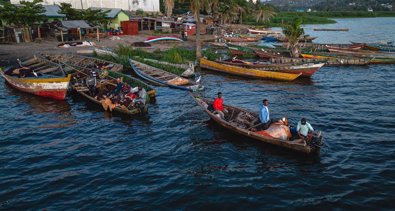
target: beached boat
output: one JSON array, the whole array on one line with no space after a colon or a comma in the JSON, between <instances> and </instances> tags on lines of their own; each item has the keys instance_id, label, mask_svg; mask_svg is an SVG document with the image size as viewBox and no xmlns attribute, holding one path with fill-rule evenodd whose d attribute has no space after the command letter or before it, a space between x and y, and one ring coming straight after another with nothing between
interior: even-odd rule
<instances>
[{"instance_id":1,"label":"beached boat","mask_svg":"<svg viewBox=\"0 0 395 211\"><path fill-rule=\"evenodd\" d=\"M304 58L325 59L331 59L329 60L336 59L350 62L357 61L368 61L368 64L395 64L395 58L394 56L377 54L369 55L365 54L361 54L355 53L357 54L341 53L326 53L320 52L322 53L306 54L302 54L300 55Z\"/></svg>"},{"instance_id":2,"label":"beached boat","mask_svg":"<svg viewBox=\"0 0 395 211\"><path fill-rule=\"evenodd\" d=\"M293 64L277 64L265 63L251 62L247 62L242 60L238 60L222 61L217 60L216 62L224 64L237 66L247 68L268 71L287 73L298 74L300 73L303 74L299 77L310 77L315 73L322 67L326 64L324 63L315 63Z\"/></svg>"},{"instance_id":3,"label":"beached boat","mask_svg":"<svg viewBox=\"0 0 395 211\"><path fill-rule=\"evenodd\" d=\"M177 75L151 66L131 59L129 57L129 63L132 68L137 75L145 80L157 85L163 86L167 86L171 88L179 89L189 91L196 91L204 89L203 86L185 78L183 78Z\"/></svg>"},{"instance_id":4,"label":"beached boat","mask_svg":"<svg viewBox=\"0 0 395 211\"><path fill-rule=\"evenodd\" d=\"M248 29L249 33L252 34L266 35L271 34L281 34L281 32L279 32L271 30L262 30L252 29Z\"/></svg>"},{"instance_id":5,"label":"beached boat","mask_svg":"<svg viewBox=\"0 0 395 211\"><path fill-rule=\"evenodd\" d=\"M151 43L161 41L178 41L183 42L183 40L176 36L152 36L154 37L150 37L145 41L143 42L146 43Z\"/></svg>"},{"instance_id":6,"label":"beached boat","mask_svg":"<svg viewBox=\"0 0 395 211\"><path fill-rule=\"evenodd\" d=\"M41 54L38 56L44 58L56 63L64 65L65 67L64 69L69 73L74 73L80 70L84 70L93 68L97 71L101 72L106 71L110 74L107 74L114 79L121 77L125 80L131 81L135 81L136 85L144 88L152 101L155 101L156 92L154 88L146 83L138 79L125 74L121 73L124 69L123 65L104 60L96 58L76 55L70 54Z\"/></svg>"},{"instance_id":7,"label":"beached boat","mask_svg":"<svg viewBox=\"0 0 395 211\"><path fill-rule=\"evenodd\" d=\"M314 134L312 141L308 141L306 145L302 140L301 140L294 137L287 141L272 137L264 133L260 133L258 126L259 126L259 118L257 114L252 112L235 107L224 105L224 108L228 110L228 112L225 116L225 119L223 119L217 115L210 109L212 102L208 100L193 96L194 99L201 108L208 114L210 118L225 129L232 132L240 135L246 137L259 141L294 151L299 152L306 154L317 154L323 144L323 137L320 132Z\"/></svg>"},{"instance_id":8,"label":"beached boat","mask_svg":"<svg viewBox=\"0 0 395 211\"><path fill-rule=\"evenodd\" d=\"M318 37L312 37L308 35L306 35L304 36L299 38L299 42L311 42ZM278 38L277 36L277 40L281 42L288 42L288 38L284 37L286 36L281 37L283 36L279 36Z\"/></svg>"},{"instance_id":9,"label":"beached boat","mask_svg":"<svg viewBox=\"0 0 395 211\"><path fill-rule=\"evenodd\" d=\"M232 65L218 63L218 62L208 60L204 58L200 58L200 67L224 73L246 77L251 78L268 79L275 80L292 81L302 75L301 73L297 74L285 73L269 71L254 69L245 68Z\"/></svg>"},{"instance_id":10,"label":"beached boat","mask_svg":"<svg viewBox=\"0 0 395 211\"><path fill-rule=\"evenodd\" d=\"M18 66L13 66L7 67L4 71L0 71L0 73L7 83L16 89L25 92L33 94L39 96L46 97L59 100L64 100L66 96L70 81L71 75L66 75L61 66L50 61L39 58L35 56L32 58L23 62L20 62Z\"/></svg>"},{"instance_id":11,"label":"beached boat","mask_svg":"<svg viewBox=\"0 0 395 211\"><path fill-rule=\"evenodd\" d=\"M228 42L256 42L260 40L262 38L260 37L224 37L224 40Z\"/></svg>"},{"instance_id":12,"label":"beached boat","mask_svg":"<svg viewBox=\"0 0 395 211\"><path fill-rule=\"evenodd\" d=\"M347 56L341 57L326 57L324 58L320 56L316 58L313 57L315 56L311 56L308 54L300 54L304 57L310 57L308 58L300 58L280 57L272 58L271 57L270 62L277 64L301 63L321 62L325 62L325 66L351 66L358 65L356 66L365 65L369 65L371 60L372 59L366 58L361 58L345 57Z\"/></svg>"},{"instance_id":13,"label":"beached boat","mask_svg":"<svg viewBox=\"0 0 395 211\"><path fill-rule=\"evenodd\" d=\"M349 29L347 28L315 28L312 30L317 31L349 31Z\"/></svg>"}]
</instances>

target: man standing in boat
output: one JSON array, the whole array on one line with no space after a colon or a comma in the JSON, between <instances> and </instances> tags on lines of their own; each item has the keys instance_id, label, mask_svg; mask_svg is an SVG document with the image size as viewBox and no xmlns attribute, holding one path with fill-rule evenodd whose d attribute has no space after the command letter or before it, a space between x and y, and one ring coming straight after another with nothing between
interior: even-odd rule
<instances>
[{"instance_id":1,"label":"man standing in boat","mask_svg":"<svg viewBox=\"0 0 395 211\"><path fill-rule=\"evenodd\" d=\"M268 105L268 101L269 100L265 99L263 100L263 104L261 104L259 112L259 116L262 126L261 126L263 130L269 128L271 122L270 119Z\"/></svg>"},{"instance_id":2,"label":"man standing in boat","mask_svg":"<svg viewBox=\"0 0 395 211\"><path fill-rule=\"evenodd\" d=\"M222 119L225 119L225 114L223 114L228 112L226 111L228 110L224 109L223 103L222 92L218 92L217 97L217 99L216 97L213 103L213 107L216 113L218 113Z\"/></svg>"}]
</instances>

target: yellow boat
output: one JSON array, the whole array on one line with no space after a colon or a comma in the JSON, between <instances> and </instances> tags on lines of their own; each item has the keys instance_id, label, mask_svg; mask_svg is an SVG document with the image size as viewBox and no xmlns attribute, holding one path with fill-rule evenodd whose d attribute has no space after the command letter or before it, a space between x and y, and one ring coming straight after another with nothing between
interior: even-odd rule
<instances>
[{"instance_id":1,"label":"yellow boat","mask_svg":"<svg viewBox=\"0 0 395 211\"><path fill-rule=\"evenodd\" d=\"M200 58L200 67L221 72L235 75L247 77L251 78L270 79L275 80L292 81L299 77L301 73L297 74L285 73L270 71L268 71L253 69L246 68L235 66L223 64L208 60L204 58Z\"/></svg>"},{"instance_id":2,"label":"yellow boat","mask_svg":"<svg viewBox=\"0 0 395 211\"><path fill-rule=\"evenodd\" d=\"M320 59L327 59L334 58L329 56L324 56L309 54L302 54L300 55L304 58Z\"/></svg>"}]
</instances>

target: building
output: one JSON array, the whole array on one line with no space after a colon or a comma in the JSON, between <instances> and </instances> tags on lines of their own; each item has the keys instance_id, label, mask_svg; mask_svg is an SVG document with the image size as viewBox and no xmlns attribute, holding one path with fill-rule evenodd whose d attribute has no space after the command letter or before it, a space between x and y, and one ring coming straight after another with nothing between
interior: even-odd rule
<instances>
[{"instance_id":1,"label":"building","mask_svg":"<svg viewBox=\"0 0 395 211\"><path fill-rule=\"evenodd\" d=\"M117 8L101 8L91 7L90 9L96 10L100 10L104 12L107 11L107 17L109 20L109 24L107 25L111 28L117 29L117 28L121 27L121 22L124 21L129 21L130 19L128 15L121 9Z\"/></svg>"},{"instance_id":2,"label":"building","mask_svg":"<svg viewBox=\"0 0 395 211\"><path fill-rule=\"evenodd\" d=\"M86 9L91 7L106 8L120 8L126 11L135 11L139 9L148 12L160 12L160 5L159 0L43 0L42 4L47 5L51 5L56 4L60 5L60 3L70 3L74 8L79 9ZM11 4L19 4L21 0L11 0ZM34 0L24 0L31 2Z\"/></svg>"},{"instance_id":3,"label":"building","mask_svg":"<svg viewBox=\"0 0 395 211\"><path fill-rule=\"evenodd\" d=\"M45 12L44 14L47 18L49 23L55 20L63 20L66 16L64 14L60 14L59 11L60 11L60 7L57 5L41 5L45 8Z\"/></svg>"}]
</instances>

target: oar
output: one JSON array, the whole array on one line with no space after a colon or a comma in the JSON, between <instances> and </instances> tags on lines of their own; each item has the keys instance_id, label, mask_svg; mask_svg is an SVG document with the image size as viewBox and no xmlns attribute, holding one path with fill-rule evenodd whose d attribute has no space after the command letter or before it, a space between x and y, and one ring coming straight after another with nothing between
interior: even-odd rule
<instances>
[{"instance_id":1,"label":"oar","mask_svg":"<svg viewBox=\"0 0 395 211\"><path fill-rule=\"evenodd\" d=\"M259 123L259 124L252 126L246 129L247 130L248 130L255 127L259 126L263 124L266 124L264 123Z\"/></svg>"}]
</instances>

